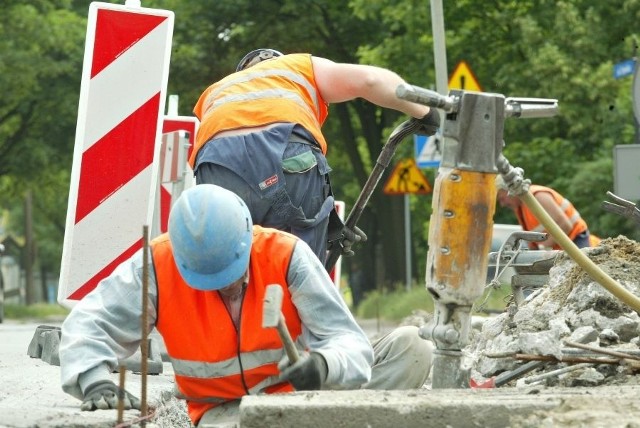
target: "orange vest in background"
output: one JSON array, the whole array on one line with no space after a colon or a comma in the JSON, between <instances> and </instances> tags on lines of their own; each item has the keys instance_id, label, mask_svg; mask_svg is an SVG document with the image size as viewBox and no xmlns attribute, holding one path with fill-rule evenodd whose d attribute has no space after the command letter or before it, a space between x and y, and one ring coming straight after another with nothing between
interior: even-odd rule
<instances>
[{"instance_id":1,"label":"orange vest in background","mask_svg":"<svg viewBox=\"0 0 640 428\"><path fill-rule=\"evenodd\" d=\"M555 202L567 216L570 220L572 224L572 228L567 236L572 240L578 235L588 229L586 222L581 217L579 213L569 201L553 189L547 187L536 185L531 185L529 191L534 195L539 192L547 192L551 194ZM523 204L516 212L516 218L525 231L547 232L530 210ZM557 244L552 248L558 250L562 248ZM536 242L531 244L537 247Z\"/></svg>"},{"instance_id":2,"label":"orange vest in background","mask_svg":"<svg viewBox=\"0 0 640 428\"><path fill-rule=\"evenodd\" d=\"M589 242L591 247L597 247L600 243L602 240L601 238L595 235L590 233L589 238Z\"/></svg>"},{"instance_id":3,"label":"orange vest in background","mask_svg":"<svg viewBox=\"0 0 640 428\"><path fill-rule=\"evenodd\" d=\"M259 63L242 71L234 73L208 87L200 97L194 108L194 113L201 121L197 132L195 145L189 161L190 165L194 167L198 151L204 144L219 132L224 131L261 126L281 122L300 124L315 137L325 155L327 150L327 144L320 129L328 114L328 108L316 85L310 54L291 54Z\"/></svg>"},{"instance_id":4,"label":"orange vest in background","mask_svg":"<svg viewBox=\"0 0 640 428\"><path fill-rule=\"evenodd\" d=\"M254 226L250 259L249 280L242 303L239 326L237 330L218 291L202 291L189 287L181 277L175 263L168 234L162 235L152 241L151 245L158 290L158 309L156 326L163 338L174 370L177 388L181 396L186 399L190 418L195 425L207 410L225 402L238 399L247 394L286 392L293 391L293 387L288 383L277 382L279 372L277 365L284 355L283 345L275 328L262 328L263 307L266 285L280 284L283 289L282 311L293 340L298 339L301 333L301 322L287 287L287 275L292 253L297 239L284 232Z\"/></svg>"}]
</instances>

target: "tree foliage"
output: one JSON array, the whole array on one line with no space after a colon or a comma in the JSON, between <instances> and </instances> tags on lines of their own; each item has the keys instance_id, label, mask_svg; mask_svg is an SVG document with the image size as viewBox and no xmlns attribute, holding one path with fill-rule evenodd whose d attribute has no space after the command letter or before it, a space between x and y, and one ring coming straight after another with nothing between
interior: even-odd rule
<instances>
[{"instance_id":1,"label":"tree foliage","mask_svg":"<svg viewBox=\"0 0 640 428\"><path fill-rule=\"evenodd\" d=\"M508 119L505 125L505 155L535 183L553 186L574 202L598 236L636 235L633 225L599 208L607 190L613 190L613 146L637 142L631 102L631 79L613 79L612 65L635 54L637 34L633 32L640 17L640 0L605 2L590 0L462 0L444 3L448 71L462 59L470 64L485 91L512 96L558 98L561 113L552 119ZM219 0L212 2L173 0L148 0L141 5L175 11L175 23L168 93L180 95L180 114L188 115L203 88L234 70L237 62L248 50L267 46L286 52L308 52L340 62L368 63L393 69L411 83L428 88L434 87L433 35L429 2L418 0L353 0L346 2L327 0ZM0 207L14 212L12 228L20 234L22 197L27 188L32 190L40 263L55 272L60 259L72 158L88 6L88 2L73 0L4 0L0 22L0 85L3 95L0 112ZM326 129L334 193L351 208L392 128L405 118L393 111L380 109L362 100L332 106ZM357 251L368 273L378 271L386 283L404 280L403 198L383 195L379 189L373 195L360 223L371 239ZM430 197L411 196L413 249L415 263L414 276L423 275ZM412 142L406 140L399 149L395 159L413 156ZM495 221L514 221L510 214L499 209ZM425 171L432 180L434 170Z\"/></svg>"}]
</instances>

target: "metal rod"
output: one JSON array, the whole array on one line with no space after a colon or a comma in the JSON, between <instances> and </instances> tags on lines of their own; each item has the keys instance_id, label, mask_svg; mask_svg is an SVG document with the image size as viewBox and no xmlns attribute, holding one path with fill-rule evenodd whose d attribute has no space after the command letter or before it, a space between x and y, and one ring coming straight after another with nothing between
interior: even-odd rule
<instances>
[{"instance_id":1,"label":"metal rod","mask_svg":"<svg viewBox=\"0 0 640 428\"><path fill-rule=\"evenodd\" d=\"M401 99L436 108L440 108L448 112L456 112L459 107L458 98L450 96L442 95L434 91L405 83L400 85L396 89L396 96Z\"/></svg>"},{"instance_id":2,"label":"metal rod","mask_svg":"<svg viewBox=\"0 0 640 428\"><path fill-rule=\"evenodd\" d=\"M141 327L141 334L142 338L141 343L141 418L145 418L148 414L147 403L147 387L148 357L149 346L148 339L148 296L149 268L148 253L149 245L148 241L149 233L149 229L148 225L143 225L143 254L142 287L142 304ZM146 427L146 419L142 419L140 423L142 427Z\"/></svg>"},{"instance_id":3,"label":"metal rod","mask_svg":"<svg viewBox=\"0 0 640 428\"><path fill-rule=\"evenodd\" d=\"M587 345L565 340L564 344L571 347L587 350L598 353L626 359L640 360L640 357L633 355L617 351L609 350L598 347Z\"/></svg>"},{"instance_id":4,"label":"metal rod","mask_svg":"<svg viewBox=\"0 0 640 428\"><path fill-rule=\"evenodd\" d=\"M504 385L511 381L523 376L527 373L534 370L544 366L546 362L542 361L531 361L511 371L502 373L495 377L494 382L495 387L499 387Z\"/></svg>"},{"instance_id":5,"label":"metal rod","mask_svg":"<svg viewBox=\"0 0 640 428\"><path fill-rule=\"evenodd\" d=\"M526 118L536 118L551 117L557 115L558 111L558 101L554 99L524 98L507 98L505 101L505 114L507 117Z\"/></svg>"},{"instance_id":6,"label":"metal rod","mask_svg":"<svg viewBox=\"0 0 640 428\"><path fill-rule=\"evenodd\" d=\"M126 366L123 364L119 364L119 385L118 396L117 419L117 423L120 424L123 422L124 407L125 387L125 378Z\"/></svg>"},{"instance_id":7,"label":"metal rod","mask_svg":"<svg viewBox=\"0 0 640 428\"><path fill-rule=\"evenodd\" d=\"M586 357L582 357L578 356L574 357L564 357L559 358L554 356L548 355L524 354L515 354L514 359L522 360L527 361L551 361L567 363L584 363L607 364L619 364L621 360L618 358Z\"/></svg>"},{"instance_id":8,"label":"metal rod","mask_svg":"<svg viewBox=\"0 0 640 428\"><path fill-rule=\"evenodd\" d=\"M584 368L588 368L593 365L589 363L582 363L555 370L539 375L532 376L528 378L524 378L522 381L526 384L533 383L551 377L556 376Z\"/></svg>"}]
</instances>

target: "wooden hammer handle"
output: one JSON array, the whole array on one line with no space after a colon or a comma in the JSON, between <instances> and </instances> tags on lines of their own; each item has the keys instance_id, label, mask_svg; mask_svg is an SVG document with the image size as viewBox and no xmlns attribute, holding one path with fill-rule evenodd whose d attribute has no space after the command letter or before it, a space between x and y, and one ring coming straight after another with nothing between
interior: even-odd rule
<instances>
[{"instance_id":1,"label":"wooden hammer handle","mask_svg":"<svg viewBox=\"0 0 640 428\"><path fill-rule=\"evenodd\" d=\"M282 341L287 355L289 359L291 364L296 363L299 359L299 355L296 347L287 328L284 316L281 312L279 320L277 325L277 329Z\"/></svg>"}]
</instances>

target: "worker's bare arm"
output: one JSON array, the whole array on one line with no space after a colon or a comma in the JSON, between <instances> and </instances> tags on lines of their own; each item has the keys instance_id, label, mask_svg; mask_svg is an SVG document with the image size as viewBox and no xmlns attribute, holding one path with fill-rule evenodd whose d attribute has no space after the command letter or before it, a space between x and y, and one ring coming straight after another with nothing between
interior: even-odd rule
<instances>
[{"instance_id":1,"label":"worker's bare arm","mask_svg":"<svg viewBox=\"0 0 640 428\"><path fill-rule=\"evenodd\" d=\"M535 197L541 205L554 221L562 230L566 235L572 230L572 225L570 220L558 205L551 194L547 192L536 192ZM557 243L549 233L547 240L543 241L539 245L546 248L551 248Z\"/></svg>"},{"instance_id":2,"label":"worker's bare arm","mask_svg":"<svg viewBox=\"0 0 640 428\"><path fill-rule=\"evenodd\" d=\"M423 118L429 111L429 107L402 100L397 97L395 93L397 86L406 82L394 72L380 67L365 65L337 63L324 58L312 57L316 82L324 100L329 103L336 103L348 101L357 98L363 98L379 106L396 110L417 118Z\"/></svg>"},{"instance_id":3,"label":"worker's bare arm","mask_svg":"<svg viewBox=\"0 0 640 428\"><path fill-rule=\"evenodd\" d=\"M538 201L551 217L558 225L564 232L568 234L572 230L572 225L571 221L564 212L561 208L555 201L553 197L550 193L546 192L538 192L534 195Z\"/></svg>"}]
</instances>

